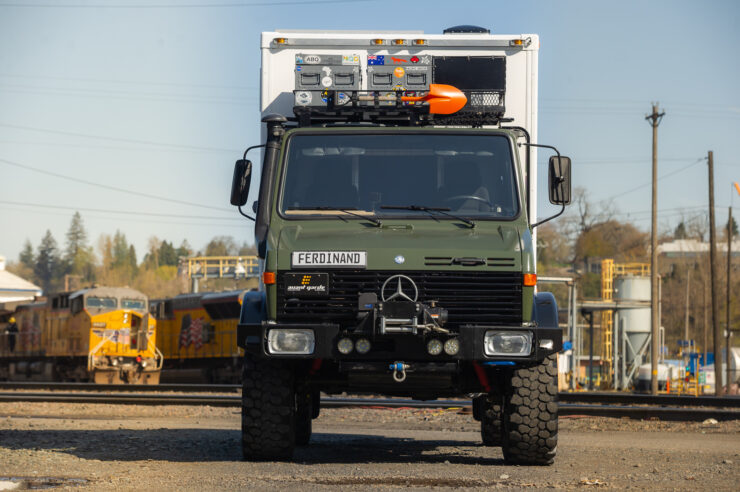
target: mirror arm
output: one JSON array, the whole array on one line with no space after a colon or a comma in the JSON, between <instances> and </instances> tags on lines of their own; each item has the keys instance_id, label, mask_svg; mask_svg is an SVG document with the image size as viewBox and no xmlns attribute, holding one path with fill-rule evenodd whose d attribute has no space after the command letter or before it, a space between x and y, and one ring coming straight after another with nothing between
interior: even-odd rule
<instances>
[{"instance_id":1,"label":"mirror arm","mask_svg":"<svg viewBox=\"0 0 740 492\"><path fill-rule=\"evenodd\" d=\"M243 160L246 160L246 157L249 151L254 149L256 148L260 148L265 147L265 144L260 144L262 145L257 145L249 147L245 150L243 156ZM254 222L256 222L255 218L244 213L241 206L238 206L238 210L241 215L250 220Z\"/></svg>"},{"instance_id":2,"label":"mirror arm","mask_svg":"<svg viewBox=\"0 0 740 492\"><path fill-rule=\"evenodd\" d=\"M254 222L257 220L255 218L244 213L241 206L238 206L238 210L241 215L250 220Z\"/></svg>"},{"instance_id":3,"label":"mirror arm","mask_svg":"<svg viewBox=\"0 0 740 492\"><path fill-rule=\"evenodd\" d=\"M561 210L556 214L548 218L538 222L532 225L531 228L533 229L545 223L558 217L564 213L566 206L567 205L563 204Z\"/></svg>"},{"instance_id":4,"label":"mirror arm","mask_svg":"<svg viewBox=\"0 0 740 492\"><path fill-rule=\"evenodd\" d=\"M548 148L553 150L557 155L559 159L561 156L559 151L556 147L548 145L521 142L517 144L520 146L523 145L530 147L535 147ZM548 218L538 222L532 225L531 228L533 229L541 225L558 217L564 213L566 205L563 203L561 210L556 214Z\"/></svg>"}]
</instances>

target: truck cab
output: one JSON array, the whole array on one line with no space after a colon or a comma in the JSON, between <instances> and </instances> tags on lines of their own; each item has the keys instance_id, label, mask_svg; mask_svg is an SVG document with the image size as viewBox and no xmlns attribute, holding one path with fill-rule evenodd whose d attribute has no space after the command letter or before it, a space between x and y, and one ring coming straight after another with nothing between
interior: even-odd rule
<instances>
[{"instance_id":1,"label":"truck cab","mask_svg":"<svg viewBox=\"0 0 740 492\"><path fill-rule=\"evenodd\" d=\"M533 36L493 36L462 25L463 32L429 35L402 32L397 35L347 34L263 33L263 149L259 191L252 218L244 212L252 176L252 163L244 158L236 162L231 202L255 222L255 237L262 264L261 289L244 295L237 342L244 349L242 443L245 459L290 458L295 446L310 442L312 420L320 411L320 393L367 392L425 400L474 395L474 417L479 420L485 445L501 446L508 463L552 464L557 441L557 380L555 356L563 345L554 296L536 290L535 248L536 166L532 102L536 103L536 84L517 67L536 73L536 50L531 50ZM570 160L556 151L549 164L549 199L563 209L570 200ZM528 86L515 89L510 111L506 85L521 78Z\"/></svg>"}]
</instances>

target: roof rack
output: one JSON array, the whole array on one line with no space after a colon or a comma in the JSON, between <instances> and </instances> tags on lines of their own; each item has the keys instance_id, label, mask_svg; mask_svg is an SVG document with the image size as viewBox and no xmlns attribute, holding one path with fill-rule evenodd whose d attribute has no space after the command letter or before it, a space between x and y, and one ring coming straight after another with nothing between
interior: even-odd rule
<instances>
[{"instance_id":1,"label":"roof rack","mask_svg":"<svg viewBox=\"0 0 740 492\"><path fill-rule=\"evenodd\" d=\"M302 127L330 123L349 123L366 122L399 126L454 125L478 127L486 125L494 125L513 120L504 116L504 91L463 91L469 101L460 111L448 115L429 113L429 104L423 101L405 102L402 97L423 95L425 92L409 91L393 91L387 92L354 90L350 91L325 90L321 92L320 102L311 104L300 105L302 92L297 90L294 94L297 105L293 108L298 125ZM320 98L308 98L314 102Z\"/></svg>"}]
</instances>

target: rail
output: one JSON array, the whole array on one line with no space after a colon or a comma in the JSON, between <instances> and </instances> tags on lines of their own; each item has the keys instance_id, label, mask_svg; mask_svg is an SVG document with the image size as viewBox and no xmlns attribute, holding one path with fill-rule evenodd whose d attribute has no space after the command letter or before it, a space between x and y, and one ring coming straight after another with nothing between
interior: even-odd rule
<instances>
[{"instance_id":1,"label":"rail","mask_svg":"<svg viewBox=\"0 0 740 492\"><path fill-rule=\"evenodd\" d=\"M228 395L199 395L135 393L103 394L97 393L40 393L6 392L0 394L0 403L23 402L80 403L155 405L203 405L221 407L241 407L241 397ZM720 420L740 420L740 411L727 409L650 406L633 406L560 403L559 416L592 416L640 419L654 419L677 421L702 421L709 418ZM423 401L400 399L370 398L347 398L325 397L321 399L321 407L330 408L442 408L459 409L466 412L471 408L471 400L445 400Z\"/></svg>"}]
</instances>

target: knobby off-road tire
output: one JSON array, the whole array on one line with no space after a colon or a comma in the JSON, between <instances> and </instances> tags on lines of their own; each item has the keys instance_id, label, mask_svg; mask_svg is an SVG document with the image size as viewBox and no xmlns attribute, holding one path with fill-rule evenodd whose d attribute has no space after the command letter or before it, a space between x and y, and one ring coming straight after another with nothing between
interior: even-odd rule
<instances>
[{"instance_id":1,"label":"knobby off-road tire","mask_svg":"<svg viewBox=\"0 0 740 492\"><path fill-rule=\"evenodd\" d=\"M242 417L242 449L244 458L248 460L282 460L291 459L296 441L296 394L294 384L294 373L288 362L276 360L258 359L250 353L244 355L243 376Z\"/></svg>"},{"instance_id":2,"label":"knobby off-road tire","mask_svg":"<svg viewBox=\"0 0 740 492\"><path fill-rule=\"evenodd\" d=\"M480 410L481 424L481 435L484 446L501 446L502 442L503 418L503 400L501 396L486 396L482 398Z\"/></svg>"},{"instance_id":3,"label":"knobby off-road tire","mask_svg":"<svg viewBox=\"0 0 740 492\"><path fill-rule=\"evenodd\" d=\"M304 446L309 443L312 432L312 420L314 412L313 407L313 401L312 394L307 391L303 391L296 394L296 404L297 408L296 415L296 420L295 443L299 446Z\"/></svg>"},{"instance_id":4,"label":"knobby off-road tire","mask_svg":"<svg viewBox=\"0 0 740 492\"><path fill-rule=\"evenodd\" d=\"M551 355L538 365L528 368L515 370L510 381L510 390L504 398L504 430L502 446L505 462L512 464L535 465L548 465L553 463L556 454L558 426L558 403L556 355Z\"/></svg>"}]
</instances>

